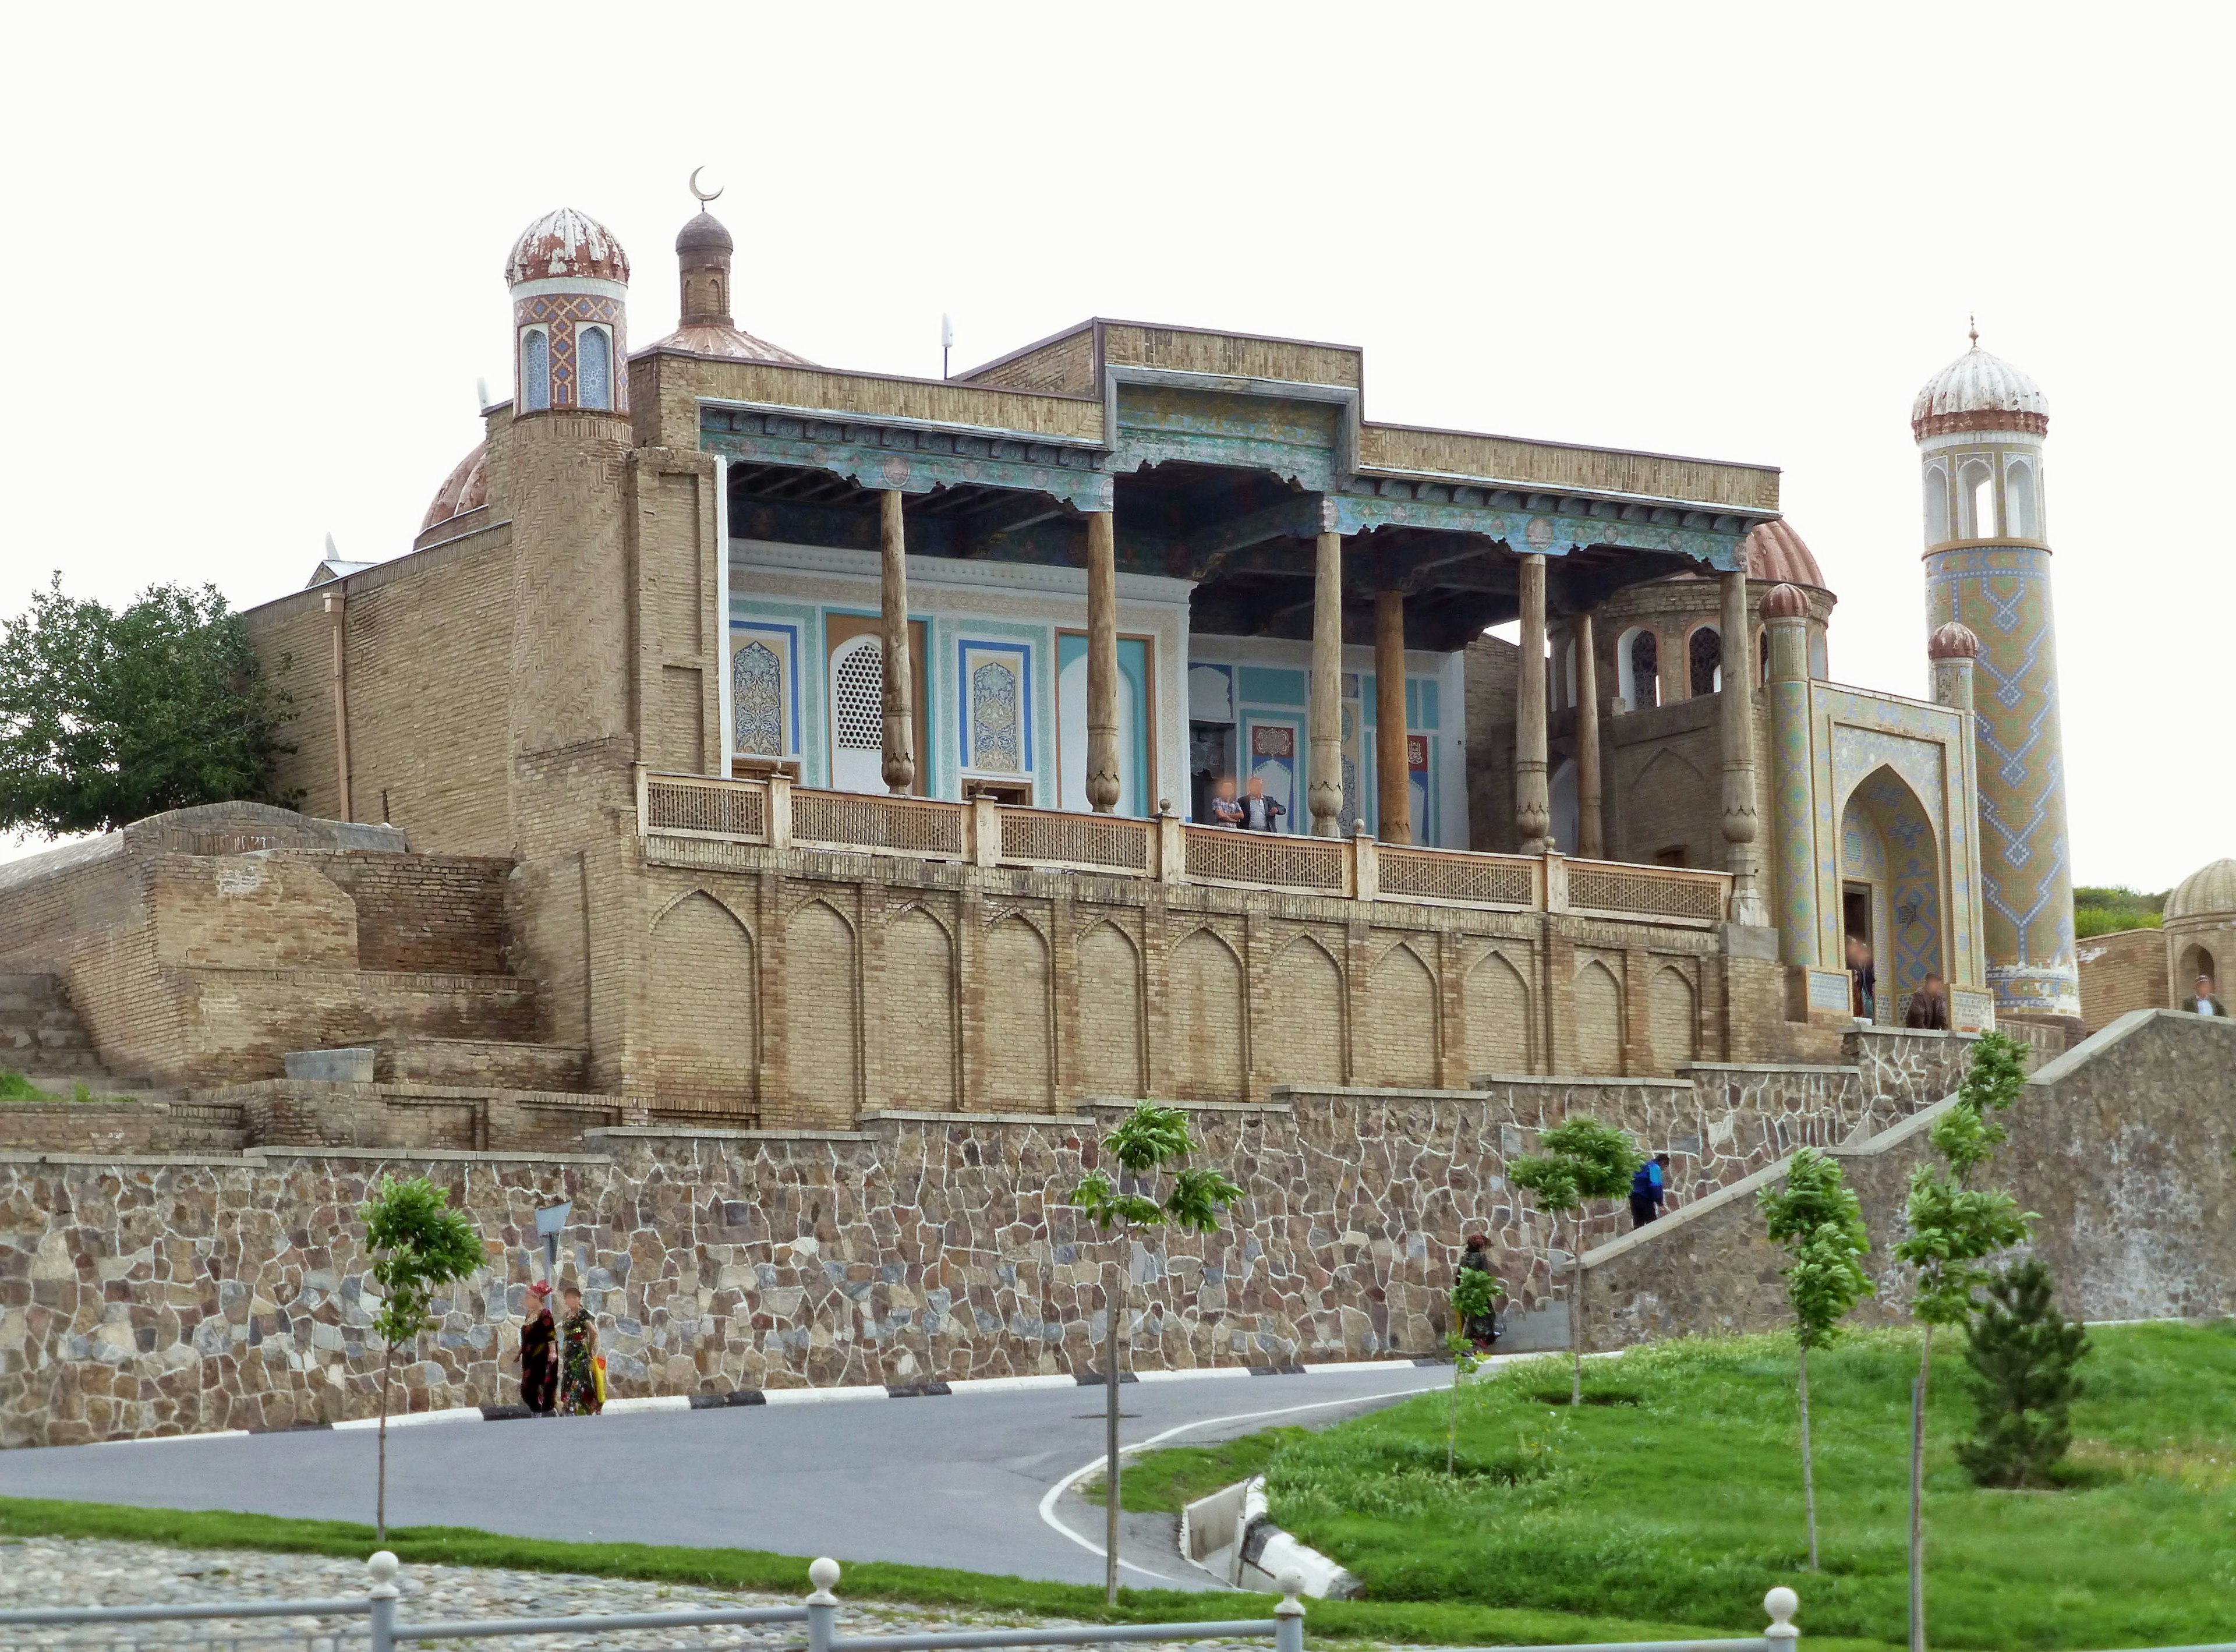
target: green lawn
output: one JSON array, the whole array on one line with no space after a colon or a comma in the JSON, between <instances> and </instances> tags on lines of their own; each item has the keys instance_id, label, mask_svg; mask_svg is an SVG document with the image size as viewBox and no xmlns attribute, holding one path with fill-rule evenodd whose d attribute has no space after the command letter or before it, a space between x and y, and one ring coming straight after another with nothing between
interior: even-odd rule
<instances>
[{"instance_id":1,"label":"green lawn","mask_svg":"<svg viewBox=\"0 0 2236 1652\"><path fill-rule=\"evenodd\" d=\"M578 1543L514 1537L467 1528L391 1528L386 1543L407 1565L441 1564L584 1574L790 1595L805 1594L808 1558L739 1549ZM1265 1596L1124 1589L1115 1609L1105 1605L1102 1589L930 1567L848 1561L844 1557L840 1599L910 1603L976 1615L1130 1623L1240 1619L1269 1616L1274 1601ZM1654 1618L1487 1607L1464 1602L1314 1602L1307 1606L1308 1643L1365 1640L1467 1647L1698 1637L1700 1625ZM199 1512L0 1497L0 1537L106 1537L185 1547L363 1557L376 1548L371 1525L231 1512ZM1812 1639L1812 1652L1884 1652L1874 1644Z\"/></svg>"},{"instance_id":2,"label":"green lawn","mask_svg":"<svg viewBox=\"0 0 2236 1652\"><path fill-rule=\"evenodd\" d=\"M1791 1340L1773 1338L1698 1341L1641 1349L1592 1368L1587 1388L1622 1402L1572 1409L1539 1398L1567 1387L1564 1361L1529 1362L1462 1392L1457 1476L1445 1473L1446 1397L1431 1395L1320 1432L1289 1433L1266 1464L1273 1518L1361 1576L1372 1599L1586 1612L1759 1631L1761 1595L1778 1582L1798 1589L1807 1633L1899 1643L1904 1637L1908 1393L1917 1356L1914 1335L1859 1333L1812 1359L1823 1574L1805 1573ZM1928 1626L1937 1648L2143 1648L2236 1637L2236 1323L2206 1327L2158 1325L2095 1330L2068 1488L2056 1492L1991 1492L1973 1488L1950 1450L1971 1425L1959 1358L1937 1359L1930 1419ZM1137 1476L1159 1497L1200 1495L1203 1464L1164 1465L1160 1453Z\"/></svg>"}]
</instances>

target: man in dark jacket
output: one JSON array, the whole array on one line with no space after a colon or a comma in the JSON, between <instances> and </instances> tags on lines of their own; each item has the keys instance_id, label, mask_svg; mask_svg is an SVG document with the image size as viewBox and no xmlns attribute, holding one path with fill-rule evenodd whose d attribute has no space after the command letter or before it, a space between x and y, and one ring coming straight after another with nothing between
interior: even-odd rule
<instances>
[{"instance_id":1,"label":"man in dark jacket","mask_svg":"<svg viewBox=\"0 0 2236 1652\"><path fill-rule=\"evenodd\" d=\"M1938 974L1928 973L1919 990L1912 996L1905 1023L1906 1027L1915 1030L1949 1030L1949 1013L1945 986Z\"/></svg>"},{"instance_id":2,"label":"man in dark jacket","mask_svg":"<svg viewBox=\"0 0 2236 1652\"><path fill-rule=\"evenodd\" d=\"M1497 1280L1490 1261L1490 1240L1480 1233L1468 1236L1458 1267L1462 1272L1477 1272L1493 1275L1495 1286ZM1496 1313L1485 1315L1469 1315L1461 1330L1478 1353L1487 1352L1497 1338Z\"/></svg>"},{"instance_id":3,"label":"man in dark jacket","mask_svg":"<svg viewBox=\"0 0 2236 1652\"><path fill-rule=\"evenodd\" d=\"M2200 974L2195 979L2193 994L2184 1001L2182 1008L2188 1012L2206 1016L2227 1017L2229 1011L2214 995L2214 983L2211 975Z\"/></svg>"}]
</instances>

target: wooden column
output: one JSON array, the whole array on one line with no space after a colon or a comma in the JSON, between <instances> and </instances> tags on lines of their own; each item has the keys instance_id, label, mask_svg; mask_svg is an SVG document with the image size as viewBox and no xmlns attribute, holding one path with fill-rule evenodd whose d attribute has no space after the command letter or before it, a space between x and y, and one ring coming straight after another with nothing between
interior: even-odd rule
<instances>
[{"instance_id":1,"label":"wooden column","mask_svg":"<svg viewBox=\"0 0 2236 1652\"><path fill-rule=\"evenodd\" d=\"M1541 854L1548 849L1550 822L1548 776L1547 673L1545 656L1545 604L1546 557L1539 553L1520 558L1521 609L1516 695L1516 808L1521 853Z\"/></svg>"},{"instance_id":2,"label":"wooden column","mask_svg":"<svg viewBox=\"0 0 2236 1652\"><path fill-rule=\"evenodd\" d=\"M1403 845L1411 842L1404 660L1404 598L1400 593L1386 590L1377 594L1375 677L1377 697L1377 727L1379 838L1384 842Z\"/></svg>"},{"instance_id":3,"label":"wooden column","mask_svg":"<svg viewBox=\"0 0 2236 1652\"><path fill-rule=\"evenodd\" d=\"M1342 634L1341 539L1338 533L1325 530L1318 535L1309 697L1309 780L1307 795L1312 836L1338 837L1342 805L1340 668Z\"/></svg>"},{"instance_id":4,"label":"wooden column","mask_svg":"<svg viewBox=\"0 0 2236 1652\"><path fill-rule=\"evenodd\" d=\"M1085 795L1095 813L1113 813L1121 793L1115 572L1115 521L1113 512L1088 513L1088 635L1085 768Z\"/></svg>"},{"instance_id":5,"label":"wooden column","mask_svg":"<svg viewBox=\"0 0 2236 1652\"><path fill-rule=\"evenodd\" d=\"M1726 868L1733 875L1731 919L1740 924L1760 926L1770 921L1759 887L1759 811L1753 727L1753 670L1747 573L1743 569L1720 575L1721 609L1720 722L1722 778L1722 832L1726 846Z\"/></svg>"},{"instance_id":6,"label":"wooden column","mask_svg":"<svg viewBox=\"0 0 2236 1652\"><path fill-rule=\"evenodd\" d=\"M348 729L345 626L345 593L335 591L324 597L324 609L330 620L332 650L332 687L337 767L337 819L347 822L354 819L352 794L352 780Z\"/></svg>"},{"instance_id":7,"label":"wooden column","mask_svg":"<svg viewBox=\"0 0 2236 1652\"><path fill-rule=\"evenodd\" d=\"M1576 615L1572 632L1576 655L1575 755L1580 836L1572 851L1582 859L1605 859L1600 738L1600 702L1596 675L1595 641L1593 617L1588 612Z\"/></svg>"},{"instance_id":8,"label":"wooden column","mask_svg":"<svg viewBox=\"0 0 2236 1652\"><path fill-rule=\"evenodd\" d=\"M887 490L881 494L882 591L881 596L884 736L882 775L891 794L903 795L914 790L917 759L913 748L914 719L902 492Z\"/></svg>"}]
</instances>

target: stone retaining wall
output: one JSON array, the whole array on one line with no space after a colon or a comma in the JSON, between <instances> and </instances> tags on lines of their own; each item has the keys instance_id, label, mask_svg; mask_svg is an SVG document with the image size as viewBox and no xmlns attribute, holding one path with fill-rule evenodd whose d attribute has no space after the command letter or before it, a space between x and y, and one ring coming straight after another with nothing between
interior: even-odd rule
<instances>
[{"instance_id":1,"label":"stone retaining wall","mask_svg":"<svg viewBox=\"0 0 2236 1652\"><path fill-rule=\"evenodd\" d=\"M169 1160L0 1155L0 1444L27 1445L328 1420L371 1412L380 1364L355 1209L382 1172L431 1174L475 1221L490 1247L490 1266L440 1306L440 1326L398 1363L404 1406L415 1410L511 1399L518 1312L537 1262L531 1213L556 1198L574 1202L571 1267L585 1282L619 1395L893 1381L1090 1368L1100 1342L1108 1241L1082 1227L1063 1202L1125 1102L1062 1115L876 1114L858 1130L804 1133L598 1129L582 1156L268 1147L243 1158ZM1545 1300L1549 1225L1507 1188L1504 1165L1574 1109L1621 1122L1678 1159L1677 1200L1759 1168L1799 1140L1840 1140L1869 1116L1855 1073L1846 1070L1701 1067L1675 1080L1490 1080L1471 1090L1284 1090L1273 1104L1203 1103L1191 1108L1207 1150L1246 1190L1227 1234L1163 1237L1130 1248L1132 1361L1143 1367L1273 1363L1437 1351L1452 1269L1465 1234L1485 1231L1520 1309ZM1623 1219L1609 1209L1588 1230L1611 1237Z\"/></svg>"},{"instance_id":2,"label":"stone retaining wall","mask_svg":"<svg viewBox=\"0 0 2236 1652\"><path fill-rule=\"evenodd\" d=\"M2034 1075L2006 1119L2010 1138L1992 1162L1991 1177L2040 1217L2030 1248L2054 1269L2066 1312L2096 1320L2222 1314L2236 1307L2236 1024L2161 1010L2132 1012ZM1779 1271L1785 1258L1766 1241L1753 1194L1782 1174L1782 1163L1767 1167L1641 1233L1615 1239L1587 1256L1588 1340L1601 1347L1677 1335L1759 1331L1791 1324ZM1926 1138L1937 1106L1867 1140L1832 1149L1859 1195L1872 1238L1877 1296L1858 1308L1858 1322L1906 1322L1910 1282L1893 1258L1911 1169L1931 1158Z\"/></svg>"}]
</instances>

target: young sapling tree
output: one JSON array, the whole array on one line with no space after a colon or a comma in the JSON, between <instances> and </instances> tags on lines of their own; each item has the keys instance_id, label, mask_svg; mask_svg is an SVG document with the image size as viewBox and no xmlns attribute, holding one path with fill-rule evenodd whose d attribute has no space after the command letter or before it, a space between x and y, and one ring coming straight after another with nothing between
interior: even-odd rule
<instances>
[{"instance_id":1,"label":"young sapling tree","mask_svg":"<svg viewBox=\"0 0 2236 1652\"><path fill-rule=\"evenodd\" d=\"M2052 1484L2051 1471L2070 1447L2069 1407L2083 1388L2076 1368L2090 1346L2082 1326L2065 1319L2055 1304L2055 1281L2048 1267L2031 1256L1988 1282L1989 1300L1968 1325L1966 1353L1978 1416L1975 1438L1956 1446L1958 1459L1980 1485L2016 1489Z\"/></svg>"},{"instance_id":2,"label":"young sapling tree","mask_svg":"<svg viewBox=\"0 0 2236 1652\"><path fill-rule=\"evenodd\" d=\"M1134 1231L1170 1225L1205 1234L1219 1231L1222 1212L1241 1197L1241 1190L1217 1168L1180 1165L1199 1149L1182 1109L1144 1103L1137 1107L1105 1137L1102 1149L1120 1168L1116 1181L1100 1168L1087 1174L1071 1194L1069 1202L1115 1241L1111 1266L1114 1284L1106 1293L1106 1596L1116 1603L1120 1515L1120 1329L1126 1313L1125 1279ZM1153 1195L1157 1177L1169 1171L1172 1184L1161 1202Z\"/></svg>"},{"instance_id":3,"label":"young sapling tree","mask_svg":"<svg viewBox=\"0 0 2236 1652\"><path fill-rule=\"evenodd\" d=\"M1586 1203L1625 1195L1644 1156L1628 1134L1582 1115L1540 1135L1540 1154L1516 1159L1508 1169L1508 1181L1535 1196L1540 1207L1554 1218L1554 1238L1558 1241L1560 1217L1570 1216L1572 1254L1569 1298L1569 1330L1572 1354L1572 1405L1582 1404L1582 1351L1584 1282L1581 1254Z\"/></svg>"},{"instance_id":4,"label":"young sapling tree","mask_svg":"<svg viewBox=\"0 0 2236 1652\"><path fill-rule=\"evenodd\" d=\"M1819 1570L1819 1558L1810 1427L1809 1359L1811 1349L1833 1341L1843 1319L1874 1288L1860 1261L1870 1246L1857 1195L1847 1187L1838 1162L1814 1149L1804 1147L1795 1155L1783 1184L1766 1187L1758 1194L1758 1205L1766 1218L1769 1239L1786 1248L1789 1259L1782 1272L1795 1320L1799 1346L1798 1393L1800 1446L1809 1570Z\"/></svg>"},{"instance_id":5,"label":"young sapling tree","mask_svg":"<svg viewBox=\"0 0 2236 1652\"><path fill-rule=\"evenodd\" d=\"M358 1213L366 1227L365 1245L377 1255L371 1271L382 1295L372 1328L384 1341L378 1453L376 1515L377 1539L385 1541L385 1439L393 1360L398 1346L410 1346L430 1325L429 1308L437 1293L477 1272L487 1260L483 1242L464 1214L447 1208L448 1193L423 1177L400 1181L389 1175Z\"/></svg>"}]
</instances>

